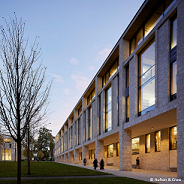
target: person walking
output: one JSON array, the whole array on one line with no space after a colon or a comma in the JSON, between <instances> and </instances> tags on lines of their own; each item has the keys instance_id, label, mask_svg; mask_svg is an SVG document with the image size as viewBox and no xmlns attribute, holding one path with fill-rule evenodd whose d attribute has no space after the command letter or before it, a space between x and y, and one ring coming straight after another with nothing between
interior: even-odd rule
<instances>
[{"instance_id":1,"label":"person walking","mask_svg":"<svg viewBox=\"0 0 184 184\"><path fill-rule=\"evenodd\" d=\"M94 168L96 170L98 162L96 158L95 159L93 162Z\"/></svg>"},{"instance_id":2,"label":"person walking","mask_svg":"<svg viewBox=\"0 0 184 184\"><path fill-rule=\"evenodd\" d=\"M83 159L84 166L86 166L86 162L87 162L86 158Z\"/></svg>"},{"instance_id":3,"label":"person walking","mask_svg":"<svg viewBox=\"0 0 184 184\"><path fill-rule=\"evenodd\" d=\"M100 164L100 170L104 170L104 163L103 159L101 159Z\"/></svg>"},{"instance_id":4,"label":"person walking","mask_svg":"<svg viewBox=\"0 0 184 184\"><path fill-rule=\"evenodd\" d=\"M140 162L139 157L137 157L136 162L135 170L137 167L140 169Z\"/></svg>"}]
</instances>

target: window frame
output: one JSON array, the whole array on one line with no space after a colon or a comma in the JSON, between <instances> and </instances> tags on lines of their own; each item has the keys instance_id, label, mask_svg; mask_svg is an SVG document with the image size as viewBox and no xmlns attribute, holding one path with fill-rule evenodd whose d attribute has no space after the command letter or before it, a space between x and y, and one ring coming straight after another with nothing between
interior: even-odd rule
<instances>
[{"instance_id":1,"label":"window frame","mask_svg":"<svg viewBox=\"0 0 184 184\"><path fill-rule=\"evenodd\" d=\"M149 133L145 135L145 153L150 153L151 151L151 134ZM149 147L149 151L146 149L148 149L147 146L147 138L148 134L150 136L149 140L150 144Z\"/></svg>"}]
</instances>

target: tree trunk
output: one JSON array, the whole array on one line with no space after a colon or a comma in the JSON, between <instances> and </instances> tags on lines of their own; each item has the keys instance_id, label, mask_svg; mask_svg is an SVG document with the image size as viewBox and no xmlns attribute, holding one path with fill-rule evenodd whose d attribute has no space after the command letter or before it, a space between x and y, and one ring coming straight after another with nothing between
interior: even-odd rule
<instances>
[{"instance_id":1,"label":"tree trunk","mask_svg":"<svg viewBox=\"0 0 184 184\"><path fill-rule=\"evenodd\" d=\"M18 157L18 165L17 172L18 170L17 175L17 184L21 184L21 141L19 137L17 141L17 145L18 155L17 153Z\"/></svg>"},{"instance_id":2,"label":"tree trunk","mask_svg":"<svg viewBox=\"0 0 184 184\"><path fill-rule=\"evenodd\" d=\"M29 133L30 129L29 128L29 124L28 127L28 138L27 142L28 140L27 151L27 157L28 161L27 159L28 163L28 175L31 175L30 170L30 137Z\"/></svg>"}]
</instances>

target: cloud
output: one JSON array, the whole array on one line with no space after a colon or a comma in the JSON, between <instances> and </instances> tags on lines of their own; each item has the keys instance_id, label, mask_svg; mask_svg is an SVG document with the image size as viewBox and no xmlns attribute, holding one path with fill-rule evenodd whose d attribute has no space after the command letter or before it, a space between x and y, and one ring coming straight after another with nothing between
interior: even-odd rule
<instances>
[{"instance_id":1,"label":"cloud","mask_svg":"<svg viewBox=\"0 0 184 184\"><path fill-rule=\"evenodd\" d=\"M61 83L63 83L63 80L61 76L56 74L50 74L54 77L54 81Z\"/></svg>"},{"instance_id":2,"label":"cloud","mask_svg":"<svg viewBox=\"0 0 184 184\"><path fill-rule=\"evenodd\" d=\"M66 95L69 95L70 93L70 89L68 88L64 88L63 90Z\"/></svg>"},{"instance_id":3,"label":"cloud","mask_svg":"<svg viewBox=\"0 0 184 184\"><path fill-rule=\"evenodd\" d=\"M95 67L91 65L87 68L90 70L90 71L95 69Z\"/></svg>"},{"instance_id":4,"label":"cloud","mask_svg":"<svg viewBox=\"0 0 184 184\"><path fill-rule=\"evenodd\" d=\"M70 63L74 65L78 65L79 63L77 59L73 58L71 60L70 58Z\"/></svg>"},{"instance_id":5,"label":"cloud","mask_svg":"<svg viewBox=\"0 0 184 184\"><path fill-rule=\"evenodd\" d=\"M104 49L98 52L98 55L96 61L104 61L107 57L112 49L108 48L104 48Z\"/></svg>"},{"instance_id":6,"label":"cloud","mask_svg":"<svg viewBox=\"0 0 184 184\"><path fill-rule=\"evenodd\" d=\"M89 84L91 80L88 78L80 74L74 74L76 75L71 75L71 77L76 83L75 88L76 86L76 89L82 92L84 92L87 87Z\"/></svg>"}]
</instances>

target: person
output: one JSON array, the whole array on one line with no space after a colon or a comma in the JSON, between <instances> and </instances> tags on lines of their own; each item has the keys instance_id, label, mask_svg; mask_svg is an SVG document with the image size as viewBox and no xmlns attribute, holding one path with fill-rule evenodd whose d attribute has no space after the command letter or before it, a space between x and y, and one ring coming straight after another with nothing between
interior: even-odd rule
<instances>
[{"instance_id":1,"label":"person","mask_svg":"<svg viewBox=\"0 0 184 184\"><path fill-rule=\"evenodd\" d=\"M96 157L94 161L93 162L94 168L96 171L98 161L97 161Z\"/></svg>"},{"instance_id":2,"label":"person","mask_svg":"<svg viewBox=\"0 0 184 184\"><path fill-rule=\"evenodd\" d=\"M84 166L86 166L86 162L87 162L86 158L83 159Z\"/></svg>"},{"instance_id":3,"label":"person","mask_svg":"<svg viewBox=\"0 0 184 184\"><path fill-rule=\"evenodd\" d=\"M135 170L136 168L137 166L140 170L140 162L139 157L137 157L136 162Z\"/></svg>"},{"instance_id":4,"label":"person","mask_svg":"<svg viewBox=\"0 0 184 184\"><path fill-rule=\"evenodd\" d=\"M104 163L103 159L101 159L100 164L100 170L104 170Z\"/></svg>"}]
</instances>

